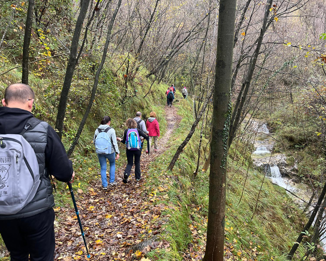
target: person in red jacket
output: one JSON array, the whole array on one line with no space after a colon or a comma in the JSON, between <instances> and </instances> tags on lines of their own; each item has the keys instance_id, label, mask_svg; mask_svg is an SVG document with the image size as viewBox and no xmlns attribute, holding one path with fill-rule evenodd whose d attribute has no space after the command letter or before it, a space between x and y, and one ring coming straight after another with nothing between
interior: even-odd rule
<instances>
[{"instance_id":1,"label":"person in red jacket","mask_svg":"<svg viewBox=\"0 0 326 261\"><path fill-rule=\"evenodd\" d=\"M160 135L159 123L158 122L156 118L156 113L152 111L151 113L150 111L150 116L146 122L146 126L147 130L149 133L149 137L153 137L150 140L150 147L152 142L154 143L154 152L156 152L158 148L157 147L157 140Z\"/></svg>"}]
</instances>

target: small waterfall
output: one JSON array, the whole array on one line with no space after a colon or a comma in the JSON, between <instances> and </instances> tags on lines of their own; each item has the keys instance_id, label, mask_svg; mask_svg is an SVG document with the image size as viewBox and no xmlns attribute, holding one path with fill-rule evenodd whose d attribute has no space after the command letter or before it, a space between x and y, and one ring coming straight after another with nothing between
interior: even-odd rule
<instances>
[{"instance_id":1,"label":"small waterfall","mask_svg":"<svg viewBox=\"0 0 326 261\"><path fill-rule=\"evenodd\" d=\"M295 191L295 188L286 183L281 174L278 166L276 165L272 166L270 166L270 178L273 183L290 191L293 192Z\"/></svg>"},{"instance_id":2,"label":"small waterfall","mask_svg":"<svg viewBox=\"0 0 326 261\"><path fill-rule=\"evenodd\" d=\"M271 154L271 152L264 146L259 146L261 147L257 147L256 151L253 152L254 155L262 155Z\"/></svg>"},{"instance_id":3,"label":"small waterfall","mask_svg":"<svg viewBox=\"0 0 326 261\"><path fill-rule=\"evenodd\" d=\"M270 133L268 128L266 124L262 124L258 129L257 131L260 132L267 134L269 134Z\"/></svg>"}]
</instances>

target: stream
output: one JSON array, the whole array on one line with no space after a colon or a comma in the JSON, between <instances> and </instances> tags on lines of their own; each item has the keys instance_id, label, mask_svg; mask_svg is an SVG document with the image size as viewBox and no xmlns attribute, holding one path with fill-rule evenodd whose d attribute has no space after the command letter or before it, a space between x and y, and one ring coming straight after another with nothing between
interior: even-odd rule
<instances>
[{"instance_id":1,"label":"stream","mask_svg":"<svg viewBox=\"0 0 326 261\"><path fill-rule=\"evenodd\" d=\"M295 188L295 185L289 178L283 177L277 164L283 163L281 164L286 164L286 159L285 155L281 154L272 153L275 141L266 124L255 121L253 124L254 129L257 133L256 138L254 144L255 150L252 154L252 158L255 166L265 169L265 174L269 177L272 182L273 183L291 192L298 192L298 189Z\"/></svg>"},{"instance_id":2,"label":"stream","mask_svg":"<svg viewBox=\"0 0 326 261\"><path fill-rule=\"evenodd\" d=\"M285 189L287 193L298 206L302 209L304 209L309 201L312 194L312 190L306 185L301 183L297 183L293 182L290 178L284 176L281 172L279 166L286 166L286 155L279 153L272 153L274 148L275 140L272 133L270 133L266 123L262 122L258 120L253 120L250 127L254 132L256 136L253 142L255 149L252 154L252 159L255 166L263 170L272 183L281 187ZM326 252L326 239L324 239L320 242L322 242L324 252Z\"/></svg>"}]
</instances>

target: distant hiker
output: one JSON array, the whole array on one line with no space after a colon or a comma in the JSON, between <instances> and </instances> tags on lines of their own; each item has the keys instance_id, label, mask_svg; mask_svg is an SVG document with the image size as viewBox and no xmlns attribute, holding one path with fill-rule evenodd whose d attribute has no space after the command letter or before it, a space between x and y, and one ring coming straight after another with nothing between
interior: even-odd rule
<instances>
[{"instance_id":1,"label":"distant hiker","mask_svg":"<svg viewBox=\"0 0 326 261\"><path fill-rule=\"evenodd\" d=\"M168 99L168 95L170 91L170 87L168 87L166 93L165 93L167 97L167 105L169 105Z\"/></svg>"},{"instance_id":2,"label":"distant hiker","mask_svg":"<svg viewBox=\"0 0 326 261\"><path fill-rule=\"evenodd\" d=\"M185 100L188 94L186 87L185 86L182 90L182 94L184 98Z\"/></svg>"},{"instance_id":3,"label":"distant hiker","mask_svg":"<svg viewBox=\"0 0 326 261\"><path fill-rule=\"evenodd\" d=\"M176 91L176 90L175 86L172 84L170 88L172 89L173 93L174 95Z\"/></svg>"},{"instance_id":4,"label":"distant hiker","mask_svg":"<svg viewBox=\"0 0 326 261\"><path fill-rule=\"evenodd\" d=\"M170 89L169 93L167 95L167 102L168 106L170 106L171 108L172 104L172 103L174 99L174 95L172 90Z\"/></svg>"},{"instance_id":5,"label":"distant hiker","mask_svg":"<svg viewBox=\"0 0 326 261\"><path fill-rule=\"evenodd\" d=\"M154 145L154 151L156 152L158 148L157 145L157 140L160 135L159 123L158 122L156 118L156 113L152 111L150 114L150 116L146 122L146 125L147 129L149 132L150 141L149 145L151 148L151 144L153 141Z\"/></svg>"},{"instance_id":6,"label":"distant hiker","mask_svg":"<svg viewBox=\"0 0 326 261\"><path fill-rule=\"evenodd\" d=\"M43 260L49 261L54 260L55 242L54 224L55 214L53 209L54 205L50 175L63 182L70 182L74 176L72 163L68 158L64 147L57 134L49 124L34 117L32 111L35 97L32 89L27 85L18 83L11 85L5 89L4 96L0 110L0 131L1 137L0 156L2 160L0 164L0 233L9 252L11 260Z\"/></svg>"},{"instance_id":7,"label":"distant hiker","mask_svg":"<svg viewBox=\"0 0 326 261\"><path fill-rule=\"evenodd\" d=\"M111 186L116 185L115 178L115 160L119 160L119 150L117 142L116 134L114 129L110 127L111 119L109 116L105 116L101 121L101 125L95 130L94 137L94 142L97 154L101 168L101 175L102 185L103 189L107 189L108 184L107 179L106 173L107 167L107 159L109 160L110 166L110 176L109 183Z\"/></svg>"},{"instance_id":8,"label":"distant hiker","mask_svg":"<svg viewBox=\"0 0 326 261\"><path fill-rule=\"evenodd\" d=\"M141 177L140 164L140 159L142 150L140 137L142 137L147 140L147 144L148 152L150 151L149 144L149 137L142 131L143 130L137 129L137 122L133 119L129 118L126 122L127 129L124 131L124 135L122 139L120 138L116 138L120 141L125 144L126 144L126 154L128 163L124 172L124 175L123 182L126 183L130 174L131 169L133 165L133 160L135 163L135 175L136 181L139 181Z\"/></svg>"}]
</instances>

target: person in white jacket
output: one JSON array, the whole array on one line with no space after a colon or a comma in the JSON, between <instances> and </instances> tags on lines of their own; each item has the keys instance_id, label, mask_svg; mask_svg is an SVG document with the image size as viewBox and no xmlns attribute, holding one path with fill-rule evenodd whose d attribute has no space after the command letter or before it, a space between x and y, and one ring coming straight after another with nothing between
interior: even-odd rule
<instances>
[{"instance_id":1,"label":"person in white jacket","mask_svg":"<svg viewBox=\"0 0 326 261\"><path fill-rule=\"evenodd\" d=\"M184 98L185 100L188 95L188 93L186 88L185 86L182 90L182 94Z\"/></svg>"}]
</instances>

